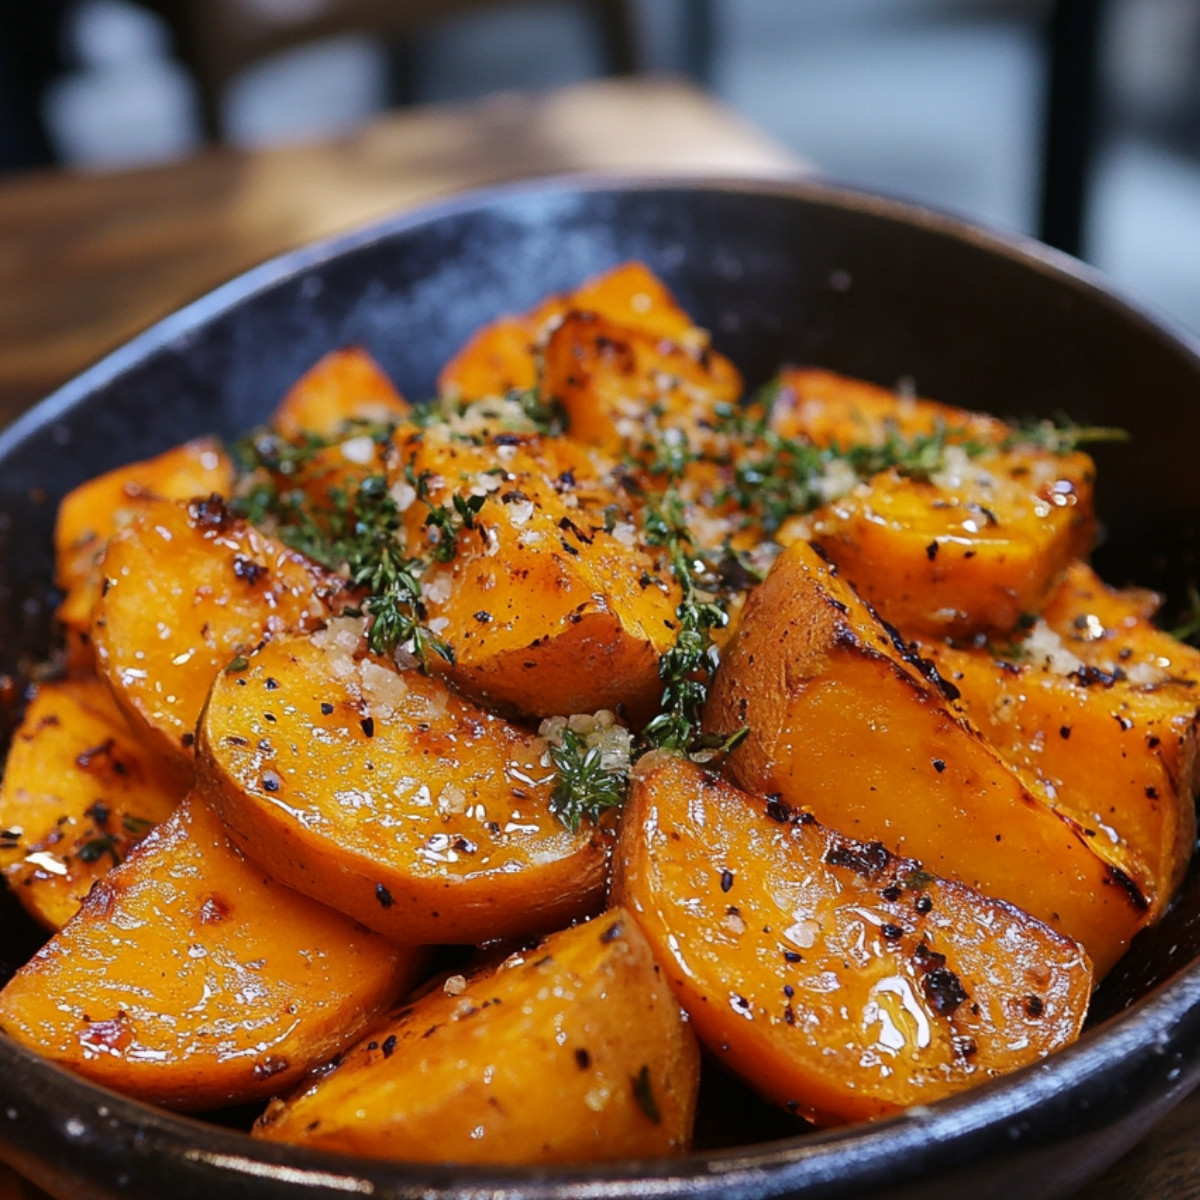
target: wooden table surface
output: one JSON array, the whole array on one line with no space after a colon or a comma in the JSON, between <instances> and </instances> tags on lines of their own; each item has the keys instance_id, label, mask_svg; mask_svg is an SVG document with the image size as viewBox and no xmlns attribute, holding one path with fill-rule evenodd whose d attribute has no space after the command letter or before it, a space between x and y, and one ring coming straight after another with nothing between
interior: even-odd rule
<instances>
[{"instance_id":1,"label":"wooden table surface","mask_svg":"<svg viewBox=\"0 0 1200 1200\"><path fill-rule=\"evenodd\" d=\"M531 175L597 170L794 175L807 171L803 162L685 83L646 79L581 85L537 96L502 95L473 105L419 109L389 115L344 139L254 152L211 151L171 166L104 174L46 171L0 180L0 425L150 323L243 270L286 249L472 186ZM1080 1193L1077 1200L1200 1200L1200 1158L1192 1134L1200 1125L1200 1093L1181 1105L1137 1148ZM36 1200L43 1195L0 1164L0 1200Z\"/></svg>"}]
</instances>

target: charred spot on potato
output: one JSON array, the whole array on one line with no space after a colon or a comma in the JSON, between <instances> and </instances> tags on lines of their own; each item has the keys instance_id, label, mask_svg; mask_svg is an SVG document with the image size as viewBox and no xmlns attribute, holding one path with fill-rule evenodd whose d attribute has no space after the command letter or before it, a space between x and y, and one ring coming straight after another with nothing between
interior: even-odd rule
<instances>
[{"instance_id":1,"label":"charred spot on potato","mask_svg":"<svg viewBox=\"0 0 1200 1200\"><path fill-rule=\"evenodd\" d=\"M873 875L886 868L892 858L884 845L880 842L859 843L855 842L843 842L831 845L825 856L824 861L831 866L838 866L847 868L862 876Z\"/></svg>"},{"instance_id":2,"label":"charred spot on potato","mask_svg":"<svg viewBox=\"0 0 1200 1200\"><path fill-rule=\"evenodd\" d=\"M957 975L945 967L939 966L928 972L922 980L923 988L927 997L937 1012L942 1015L948 1015L955 1011L968 997Z\"/></svg>"}]
</instances>

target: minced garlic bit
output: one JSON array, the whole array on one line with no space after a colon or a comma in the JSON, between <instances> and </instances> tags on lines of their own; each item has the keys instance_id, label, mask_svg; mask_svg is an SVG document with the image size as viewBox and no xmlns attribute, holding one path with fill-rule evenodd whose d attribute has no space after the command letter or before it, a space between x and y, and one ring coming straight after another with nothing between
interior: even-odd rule
<instances>
[{"instance_id":1,"label":"minced garlic bit","mask_svg":"<svg viewBox=\"0 0 1200 1200\"><path fill-rule=\"evenodd\" d=\"M538 734L547 742L556 747L563 745L563 730L568 728L584 741L585 749L600 748L602 769L607 772L626 773L630 770L633 740L631 732L616 722L615 714L609 710L601 710L593 714L574 714L568 717L556 716L542 720ZM544 765L550 765L548 751L544 758Z\"/></svg>"},{"instance_id":2,"label":"minced garlic bit","mask_svg":"<svg viewBox=\"0 0 1200 1200\"><path fill-rule=\"evenodd\" d=\"M1084 663L1065 646L1059 634L1052 629L1043 619L1039 618L1031 628L1022 646L1030 661L1043 667L1051 673L1065 677L1082 669Z\"/></svg>"}]
</instances>

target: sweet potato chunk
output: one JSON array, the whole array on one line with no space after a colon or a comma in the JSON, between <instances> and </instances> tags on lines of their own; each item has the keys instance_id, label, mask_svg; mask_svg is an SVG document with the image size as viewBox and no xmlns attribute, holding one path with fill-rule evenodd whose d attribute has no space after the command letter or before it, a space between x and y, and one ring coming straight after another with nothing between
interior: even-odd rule
<instances>
[{"instance_id":1,"label":"sweet potato chunk","mask_svg":"<svg viewBox=\"0 0 1200 1200\"><path fill-rule=\"evenodd\" d=\"M1012 431L1004 422L989 416L932 401L909 396L870 383L816 368L790 368L780 372L770 414L771 427L785 437L806 439L818 446L882 445L891 434L909 438L919 435L932 435L941 430L950 444L968 441L1001 444Z\"/></svg>"},{"instance_id":2,"label":"sweet potato chunk","mask_svg":"<svg viewBox=\"0 0 1200 1200\"><path fill-rule=\"evenodd\" d=\"M890 855L881 844L851 841L777 802L754 799L684 760L659 754L640 762L614 859L614 899L635 915L702 1042L771 1100L825 1123L880 1116L951 1094L1040 1058L1075 1039L1085 1014L1092 978L1081 947L1011 906L924 873L915 862Z\"/></svg>"},{"instance_id":3,"label":"sweet potato chunk","mask_svg":"<svg viewBox=\"0 0 1200 1200\"><path fill-rule=\"evenodd\" d=\"M1017 905L1086 946L1100 976L1111 967L1150 914L1146 899L1116 865L1101 856L1105 848L1029 792L1015 772L949 702L953 692L906 649L841 578L808 546L797 542L782 555L762 585L752 594L713 684L704 723L714 733L749 726L748 737L728 758L733 779L754 794L779 794L787 803L808 808L823 823L849 836L883 842L889 849L919 859L930 870Z\"/></svg>"},{"instance_id":4,"label":"sweet potato chunk","mask_svg":"<svg viewBox=\"0 0 1200 1200\"><path fill-rule=\"evenodd\" d=\"M90 574L108 538L126 521L131 502L150 497L171 500L186 500L215 493L228 496L232 482L232 464L216 438L198 438L150 459L123 466L88 481L67 494L59 505L54 535L57 586L68 592Z\"/></svg>"},{"instance_id":5,"label":"sweet potato chunk","mask_svg":"<svg viewBox=\"0 0 1200 1200\"><path fill-rule=\"evenodd\" d=\"M983 632L1004 634L1016 627L1022 615L1040 610L1059 575L1073 559L1090 551L1095 532L1092 505L1093 464L1086 454L1059 455L1026 447L967 459L965 455L928 479L914 479L894 469L879 473L840 499L789 525L780 540L815 540L883 617L911 635L962 636Z\"/></svg>"},{"instance_id":6,"label":"sweet potato chunk","mask_svg":"<svg viewBox=\"0 0 1200 1200\"><path fill-rule=\"evenodd\" d=\"M368 1156L409 1160L532 1164L654 1156L683 1152L690 1143L699 1073L699 1050L669 988L662 981L646 941L627 912L617 909L583 925L552 935L531 951L507 959L497 970L452 978L378 1026L341 1059L339 1065L285 1102L275 1102L253 1130L256 1136Z\"/></svg>"},{"instance_id":7,"label":"sweet potato chunk","mask_svg":"<svg viewBox=\"0 0 1200 1200\"><path fill-rule=\"evenodd\" d=\"M339 579L234 517L216 498L182 505L152 500L111 540L103 560L104 588L94 610L92 633L99 667L136 731L185 774L192 769L194 729L212 680L234 657L251 654L264 640L286 630L304 630L324 620L341 586Z\"/></svg>"},{"instance_id":8,"label":"sweet potato chunk","mask_svg":"<svg viewBox=\"0 0 1200 1200\"><path fill-rule=\"evenodd\" d=\"M465 437L434 428L398 433L388 475L394 489L407 492L404 516L410 545L418 554L445 553L451 561L435 562L423 581L430 626L452 647L456 662L444 670L461 690L487 704L539 717L622 708L635 722L651 715L662 693L657 660L673 643L679 588L639 542L636 523L613 484L602 477L607 466L582 447L559 440L503 433ZM454 496L479 505L468 523L454 514ZM453 518L454 532L430 523L440 512Z\"/></svg>"},{"instance_id":9,"label":"sweet potato chunk","mask_svg":"<svg viewBox=\"0 0 1200 1200\"><path fill-rule=\"evenodd\" d=\"M1066 649L1093 670L1084 673L1093 682L1105 687L1113 680L1124 680L1144 690L1155 690L1174 685L1200 684L1200 651L1155 626L1151 620L1161 603L1161 596L1143 589L1114 589L1105 584L1086 563L1072 563L1050 597L1041 616L1047 627L1061 638Z\"/></svg>"},{"instance_id":10,"label":"sweet potato chunk","mask_svg":"<svg viewBox=\"0 0 1200 1200\"><path fill-rule=\"evenodd\" d=\"M63 498L57 514L54 538L57 586L66 593L56 616L67 637L68 662L73 674L91 673L94 666L89 630L92 612L102 584L97 562L110 536L151 499L183 500L214 494L229 495L232 487L233 466L216 438L198 438L153 458L118 468L84 483Z\"/></svg>"},{"instance_id":11,"label":"sweet potato chunk","mask_svg":"<svg viewBox=\"0 0 1200 1200\"><path fill-rule=\"evenodd\" d=\"M740 376L729 360L702 344L690 348L634 328L628 328L586 312L570 312L548 338L544 351L544 370L539 386L544 401L561 405L568 419L568 436L616 455L627 451L641 461L653 461L663 440L678 436L682 443L699 450L720 406L734 403L743 391Z\"/></svg>"},{"instance_id":12,"label":"sweet potato chunk","mask_svg":"<svg viewBox=\"0 0 1200 1200\"><path fill-rule=\"evenodd\" d=\"M267 1098L355 1039L371 1019L413 982L422 953L387 942L348 919L282 886L228 844L219 819L191 796L90 893L78 915L22 968L0 994L0 1030L66 1068L128 1095L176 1109L200 1109Z\"/></svg>"},{"instance_id":13,"label":"sweet potato chunk","mask_svg":"<svg viewBox=\"0 0 1200 1200\"><path fill-rule=\"evenodd\" d=\"M469 401L503 395L512 390L528 390L538 384L538 355L542 342L556 321L570 310L590 313L657 339L707 341L661 281L642 263L626 262L590 280L568 295L552 296L524 315L503 317L480 329L440 372L439 393Z\"/></svg>"},{"instance_id":14,"label":"sweet potato chunk","mask_svg":"<svg viewBox=\"0 0 1200 1200\"><path fill-rule=\"evenodd\" d=\"M1131 878L1147 901L1151 920L1162 914L1183 877L1196 836L1195 795L1198 785L1197 739L1200 726L1200 699L1186 682L1167 680L1156 686L1139 685L1093 671L1042 625L1028 638L1005 649L1003 658L986 648L957 649L941 644L922 645L919 649L958 690L965 713L1018 772L1026 784L1056 810L1070 816L1090 838L1105 844L1105 856Z\"/></svg>"},{"instance_id":15,"label":"sweet potato chunk","mask_svg":"<svg viewBox=\"0 0 1200 1200\"><path fill-rule=\"evenodd\" d=\"M362 347L349 347L328 353L292 386L271 417L271 424L281 435L292 438L310 434L323 439L336 437L348 424L355 422L386 423L402 419L410 413L409 406L373 358Z\"/></svg>"},{"instance_id":16,"label":"sweet potato chunk","mask_svg":"<svg viewBox=\"0 0 1200 1200\"><path fill-rule=\"evenodd\" d=\"M157 756L139 743L104 682L91 678L39 684L9 751L0 792L0 869L23 906L43 925L56 931L75 913L94 882L125 857L135 843L171 813L182 793L170 772L164 771Z\"/></svg>"},{"instance_id":17,"label":"sweet potato chunk","mask_svg":"<svg viewBox=\"0 0 1200 1200\"><path fill-rule=\"evenodd\" d=\"M349 914L372 928L407 943L475 942L554 929L603 906L608 840L589 824L571 834L548 808L556 772L544 764L545 743L455 695L444 683L360 654L361 623L345 618L311 638L286 638L270 643L237 675L218 675L199 729L198 789L222 814L234 840L282 881Z\"/></svg>"}]
</instances>

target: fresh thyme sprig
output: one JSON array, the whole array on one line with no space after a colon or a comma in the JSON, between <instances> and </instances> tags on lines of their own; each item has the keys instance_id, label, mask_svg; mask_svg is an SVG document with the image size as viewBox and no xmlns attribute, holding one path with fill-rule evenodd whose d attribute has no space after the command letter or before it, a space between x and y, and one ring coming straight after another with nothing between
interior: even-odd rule
<instances>
[{"instance_id":1,"label":"fresh thyme sprig","mask_svg":"<svg viewBox=\"0 0 1200 1200\"><path fill-rule=\"evenodd\" d=\"M1005 450L1024 445L1045 449L1056 455L1067 455L1083 445L1100 443L1127 442L1131 438L1127 431L1117 427L1082 425L1075 422L1064 414L1058 414L1054 420L1028 417L1014 425L1012 432L1002 445Z\"/></svg>"},{"instance_id":2,"label":"fresh thyme sprig","mask_svg":"<svg viewBox=\"0 0 1200 1200\"><path fill-rule=\"evenodd\" d=\"M383 474L369 474L352 490L330 487L323 503L318 503L302 488L278 489L274 477L297 477L320 449L357 433L352 426L335 440L307 436L294 443L271 431L259 431L242 441L236 449L236 460L250 482L235 502L235 508L253 524L264 526L285 543L329 569L344 572L350 585L365 592L360 609L371 618L367 639L372 652L388 655L399 646L408 646L423 671L429 672L431 653L453 662L452 647L428 628L421 596L421 578L430 565L424 559L406 554L399 509ZM363 426L361 431L379 439L390 435L388 427ZM454 557L454 537L443 539L450 552L441 561Z\"/></svg>"},{"instance_id":3,"label":"fresh thyme sprig","mask_svg":"<svg viewBox=\"0 0 1200 1200\"><path fill-rule=\"evenodd\" d=\"M642 740L650 747L684 753L693 747L698 735L702 707L720 659L712 640L712 630L725 627L729 617L718 600L701 599L696 585L694 539L686 524L684 504L674 486L670 486L660 499L648 501L642 521L647 542L664 548L683 596L677 610L678 626L674 645L659 659L659 675L665 684L661 712L648 723L642 732Z\"/></svg>"},{"instance_id":4,"label":"fresh thyme sprig","mask_svg":"<svg viewBox=\"0 0 1200 1200\"><path fill-rule=\"evenodd\" d=\"M561 744L549 743L549 753L557 774L550 802L551 810L572 833L577 832L584 817L595 822L604 810L623 806L628 792L628 772L605 766L603 752L599 746L591 746L571 728L565 726L561 731Z\"/></svg>"}]
</instances>

